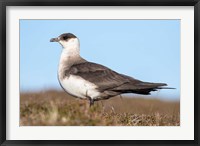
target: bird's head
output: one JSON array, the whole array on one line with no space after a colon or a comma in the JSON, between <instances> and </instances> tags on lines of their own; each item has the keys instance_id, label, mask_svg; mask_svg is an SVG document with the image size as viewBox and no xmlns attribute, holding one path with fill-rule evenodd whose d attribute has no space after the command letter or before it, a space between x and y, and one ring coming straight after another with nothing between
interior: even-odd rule
<instances>
[{"instance_id":1,"label":"bird's head","mask_svg":"<svg viewBox=\"0 0 200 146\"><path fill-rule=\"evenodd\" d=\"M50 39L50 42L59 42L62 46L63 48L67 48L79 46L79 40L78 39L74 34L70 33L64 33L62 34L56 38L54 38Z\"/></svg>"}]
</instances>

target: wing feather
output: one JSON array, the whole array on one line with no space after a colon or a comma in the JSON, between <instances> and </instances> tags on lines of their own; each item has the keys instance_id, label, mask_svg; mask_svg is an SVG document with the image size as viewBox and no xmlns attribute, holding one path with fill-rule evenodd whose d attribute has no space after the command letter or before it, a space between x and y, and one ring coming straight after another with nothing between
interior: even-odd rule
<instances>
[{"instance_id":1,"label":"wing feather","mask_svg":"<svg viewBox=\"0 0 200 146\"><path fill-rule=\"evenodd\" d=\"M130 80L122 75L117 73L118 72L113 71L110 69L106 67L99 64L94 63L90 62L83 62L85 63L76 64L72 66L71 66L70 70L65 73L69 74L76 75L81 77L86 80L93 83L97 86L99 91L102 91L115 88L120 86L126 83L129 83L130 81Z\"/></svg>"},{"instance_id":2,"label":"wing feather","mask_svg":"<svg viewBox=\"0 0 200 146\"><path fill-rule=\"evenodd\" d=\"M122 74L120 74L102 65L90 62L85 62L83 63L72 65L70 69L66 71L66 74L75 75L79 76L84 79L96 85L98 90L101 92L105 91L106 90L108 92L114 92L117 94L116 95L120 93L130 93L145 94L149 94L151 90L152 91L156 91L161 86L165 86L168 84L162 83L154 83L144 82Z\"/></svg>"}]
</instances>

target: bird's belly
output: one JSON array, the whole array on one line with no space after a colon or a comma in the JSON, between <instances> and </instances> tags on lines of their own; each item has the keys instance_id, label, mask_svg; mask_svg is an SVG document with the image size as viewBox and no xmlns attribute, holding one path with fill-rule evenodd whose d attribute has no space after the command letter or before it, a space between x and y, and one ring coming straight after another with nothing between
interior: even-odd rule
<instances>
[{"instance_id":1,"label":"bird's belly","mask_svg":"<svg viewBox=\"0 0 200 146\"><path fill-rule=\"evenodd\" d=\"M71 76L67 77L62 80L60 80L61 85L64 89L65 91L74 96L81 98L89 98L89 97L93 99L98 97L100 94L96 88L97 88L96 85L93 84L89 82L78 76L74 75L69 75Z\"/></svg>"}]
</instances>

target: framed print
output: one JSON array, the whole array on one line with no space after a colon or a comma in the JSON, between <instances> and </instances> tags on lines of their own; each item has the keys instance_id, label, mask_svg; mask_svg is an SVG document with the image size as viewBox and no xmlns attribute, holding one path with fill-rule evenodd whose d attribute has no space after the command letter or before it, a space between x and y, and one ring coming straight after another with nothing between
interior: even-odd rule
<instances>
[{"instance_id":1,"label":"framed print","mask_svg":"<svg viewBox=\"0 0 200 146\"><path fill-rule=\"evenodd\" d=\"M115 1L64 1L8 1L0 1L1 17L1 71L1 96L0 100L1 106L1 127L1 145L77 145L102 145L106 144L125 145L147 145L151 144L170 145L199 145L198 135L199 131L198 85L199 83L198 76L199 22L199 1L186 0L164 1L142 1L135 0Z\"/></svg>"}]
</instances>

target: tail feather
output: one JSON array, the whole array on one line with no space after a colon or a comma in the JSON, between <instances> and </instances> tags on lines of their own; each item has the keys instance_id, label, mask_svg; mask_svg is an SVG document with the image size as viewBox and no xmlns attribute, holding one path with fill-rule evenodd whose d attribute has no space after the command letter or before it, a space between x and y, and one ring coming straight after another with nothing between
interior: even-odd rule
<instances>
[{"instance_id":1,"label":"tail feather","mask_svg":"<svg viewBox=\"0 0 200 146\"><path fill-rule=\"evenodd\" d=\"M167 86L167 84L163 83L154 83L144 82L140 82L136 84L127 83L129 84L124 84L120 86L113 89L111 90L113 91L123 93L134 93L139 94L148 95L151 93L149 92L156 91L159 89L176 89L174 88L168 87L164 87L162 86Z\"/></svg>"},{"instance_id":2,"label":"tail feather","mask_svg":"<svg viewBox=\"0 0 200 146\"><path fill-rule=\"evenodd\" d=\"M175 89L177 88L169 87L159 87L156 89Z\"/></svg>"}]
</instances>

